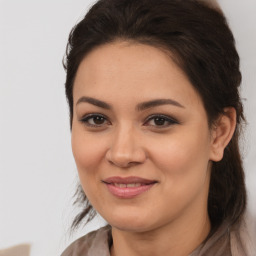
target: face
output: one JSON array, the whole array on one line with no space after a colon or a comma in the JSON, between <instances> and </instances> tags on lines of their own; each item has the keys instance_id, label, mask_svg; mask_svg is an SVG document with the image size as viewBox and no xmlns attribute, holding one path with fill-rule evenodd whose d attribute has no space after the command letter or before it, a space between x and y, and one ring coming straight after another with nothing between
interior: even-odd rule
<instances>
[{"instance_id":1,"label":"face","mask_svg":"<svg viewBox=\"0 0 256 256\"><path fill-rule=\"evenodd\" d=\"M79 67L74 84L74 111L72 131L72 147L82 187L92 205L108 223L121 230L145 231L150 230L172 223L186 216L194 216L207 212L207 201L210 172L211 147L212 141L205 110L201 99L183 72L178 68L167 54L156 48L146 45L124 42L114 42L97 48L84 58Z\"/></svg>"}]
</instances>

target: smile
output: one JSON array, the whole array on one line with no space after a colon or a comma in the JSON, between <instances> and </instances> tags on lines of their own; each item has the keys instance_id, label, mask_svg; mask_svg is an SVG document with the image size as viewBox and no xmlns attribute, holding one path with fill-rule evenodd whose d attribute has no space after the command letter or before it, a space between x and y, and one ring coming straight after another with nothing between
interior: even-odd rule
<instances>
[{"instance_id":1,"label":"smile","mask_svg":"<svg viewBox=\"0 0 256 256\"><path fill-rule=\"evenodd\" d=\"M113 185L117 187L124 188L129 187L127 188L135 187L139 187L143 184L139 183L124 184L114 183Z\"/></svg>"},{"instance_id":2,"label":"smile","mask_svg":"<svg viewBox=\"0 0 256 256\"><path fill-rule=\"evenodd\" d=\"M127 199L136 197L147 191L153 186L157 183L157 181L151 180L146 179L138 177L125 177L127 178L119 177L111 177L104 180L103 181L103 182L107 187L110 193L115 196L121 198L125 198Z\"/></svg>"}]
</instances>

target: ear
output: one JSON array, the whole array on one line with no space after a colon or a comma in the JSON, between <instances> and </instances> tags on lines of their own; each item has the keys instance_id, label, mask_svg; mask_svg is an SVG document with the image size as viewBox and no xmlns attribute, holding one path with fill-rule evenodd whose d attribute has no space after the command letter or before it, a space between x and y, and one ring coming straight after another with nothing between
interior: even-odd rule
<instances>
[{"instance_id":1,"label":"ear","mask_svg":"<svg viewBox=\"0 0 256 256\"><path fill-rule=\"evenodd\" d=\"M212 128L211 135L211 147L210 160L217 162L221 160L223 158L224 152L225 147L227 146L231 139L234 133L236 126L236 111L233 107L229 107L224 109L224 113L220 115L221 116L217 119Z\"/></svg>"}]
</instances>

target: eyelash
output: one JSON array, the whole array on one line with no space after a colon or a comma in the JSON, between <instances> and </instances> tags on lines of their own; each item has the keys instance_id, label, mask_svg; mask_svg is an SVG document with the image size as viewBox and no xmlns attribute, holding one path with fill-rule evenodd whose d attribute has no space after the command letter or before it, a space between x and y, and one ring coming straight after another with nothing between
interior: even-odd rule
<instances>
[{"instance_id":1,"label":"eyelash","mask_svg":"<svg viewBox=\"0 0 256 256\"><path fill-rule=\"evenodd\" d=\"M178 124L178 121L175 119L165 115L161 114L154 114L147 117L143 124L145 126L150 126L159 129L168 127L175 124ZM89 114L84 116L80 121L81 122L85 125L89 127L97 128L101 128L106 125L111 125L111 123L105 115L95 113L93 114ZM163 125L153 125L147 124L154 119L155 123L157 119L161 119L157 121L167 122L167 124ZM104 122L103 124L93 124L89 123L90 119L94 119L97 118L102 120L102 118Z\"/></svg>"},{"instance_id":2,"label":"eyelash","mask_svg":"<svg viewBox=\"0 0 256 256\"><path fill-rule=\"evenodd\" d=\"M101 114L95 113L94 114L90 114L86 115L81 119L80 118L80 122L81 122L87 126L92 127L98 128L103 127L101 126L105 124L90 124L89 121L91 119L93 120L95 118L101 118L105 120L103 121L107 121L107 117ZM108 120L108 124L112 124L109 122Z\"/></svg>"},{"instance_id":3,"label":"eyelash","mask_svg":"<svg viewBox=\"0 0 256 256\"><path fill-rule=\"evenodd\" d=\"M149 116L144 123L144 125L148 126L157 127L159 129L168 127L175 124L178 124L178 121L175 119L165 115L161 114L154 114L150 116ZM147 125L151 120L155 120L156 122L156 119L160 119L160 120L168 123L169 124L161 125Z\"/></svg>"}]
</instances>

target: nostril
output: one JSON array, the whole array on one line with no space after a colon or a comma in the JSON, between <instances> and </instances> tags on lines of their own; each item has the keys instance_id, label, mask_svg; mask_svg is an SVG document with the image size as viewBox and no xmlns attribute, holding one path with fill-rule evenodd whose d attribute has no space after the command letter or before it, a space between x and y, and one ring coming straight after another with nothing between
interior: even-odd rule
<instances>
[{"instance_id":1,"label":"nostril","mask_svg":"<svg viewBox=\"0 0 256 256\"><path fill-rule=\"evenodd\" d=\"M122 168L126 168L143 163L146 159L146 155L145 150L141 147L137 145L131 145L121 144L119 139L119 143L117 142L114 144L107 150L106 155L106 159L110 164L115 165Z\"/></svg>"},{"instance_id":2,"label":"nostril","mask_svg":"<svg viewBox=\"0 0 256 256\"><path fill-rule=\"evenodd\" d=\"M142 163L138 162L121 162L108 160L108 162L112 165L114 165L121 168L128 168Z\"/></svg>"}]
</instances>

